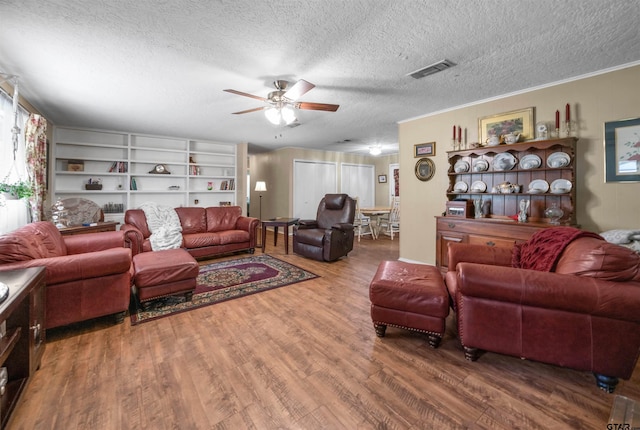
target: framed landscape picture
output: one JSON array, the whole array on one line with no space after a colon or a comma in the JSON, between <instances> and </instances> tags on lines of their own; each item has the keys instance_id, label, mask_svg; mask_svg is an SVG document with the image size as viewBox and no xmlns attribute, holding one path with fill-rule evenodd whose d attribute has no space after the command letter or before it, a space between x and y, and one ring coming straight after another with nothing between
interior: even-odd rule
<instances>
[{"instance_id":1,"label":"framed landscape picture","mask_svg":"<svg viewBox=\"0 0 640 430\"><path fill-rule=\"evenodd\" d=\"M489 137L494 136L499 136L511 133L520 134L520 141L530 140L534 138L534 107L479 118L479 127L478 136L480 145L484 145Z\"/></svg>"},{"instance_id":2,"label":"framed landscape picture","mask_svg":"<svg viewBox=\"0 0 640 430\"><path fill-rule=\"evenodd\" d=\"M640 181L640 118L635 118L609 122L605 122L604 127L605 161L605 182L636 182Z\"/></svg>"}]
</instances>

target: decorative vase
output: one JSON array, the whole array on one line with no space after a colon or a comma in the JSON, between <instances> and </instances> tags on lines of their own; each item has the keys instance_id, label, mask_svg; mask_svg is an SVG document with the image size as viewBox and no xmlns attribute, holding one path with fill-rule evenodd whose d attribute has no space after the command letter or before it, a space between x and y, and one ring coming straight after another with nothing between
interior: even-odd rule
<instances>
[{"instance_id":1,"label":"decorative vase","mask_svg":"<svg viewBox=\"0 0 640 430\"><path fill-rule=\"evenodd\" d=\"M544 215L549 219L549 223L553 225L558 225L560 224L560 220L563 216L564 215L564 211L560 208L558 207L556 203L552 203L550 207L545 210Z\"/></svg>"}]
</instances>

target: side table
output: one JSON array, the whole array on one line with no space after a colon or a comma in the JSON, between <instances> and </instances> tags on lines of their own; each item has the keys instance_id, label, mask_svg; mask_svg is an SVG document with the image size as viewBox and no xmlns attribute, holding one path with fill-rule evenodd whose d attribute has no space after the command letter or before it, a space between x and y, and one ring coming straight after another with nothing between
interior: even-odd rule
<instances>
[{"instance_id":1,"label":"side table","mask_svg":"<svg viewBox=\"0 0 640 430\"><path fill-rule=\"evenodd\" d=\"M274 219L264 220L261 221L262 227L262 251L264 254L265 250L266 230L267 226L272 226L274 229L274 246L277 246L278 230L279 227L284 227L285 243L285 253L288 254L289 234L289 226L296 224L299 220L299 218L272 218Z\"/></svg>"},{"instance_id":2,"label":"side table","mask_svg":"<svg viewBox=\"0 0 640 430\"><path fill-rule=\"evenodd\" d=\"M77 226L67 227L59 229L60 233L65 236L80 234L100 232L111 231L115 231L117 226L120 222L112 221L107 222L100 222L94 223L97 225L83 226L81 225Z\"/></svg>"}]
</instances>

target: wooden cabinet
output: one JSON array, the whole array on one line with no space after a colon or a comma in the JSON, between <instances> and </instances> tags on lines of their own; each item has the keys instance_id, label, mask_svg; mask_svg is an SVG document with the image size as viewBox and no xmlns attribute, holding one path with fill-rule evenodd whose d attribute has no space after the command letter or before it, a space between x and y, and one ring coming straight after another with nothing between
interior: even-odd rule
<instances>
[{"instance_id":1,"label":"wooden cabinet","mask_svg":"<svg viewBox=\"0 0 640 430\"><path fill-rule=\"evenodd\" d=\"M129 208L136 208L148 200L171 206L216 206L222 204L236 204L237 148L235 144L136 134L121 132L63 127L56 127L54 131L53 163L53 201L59 198L80 197L95 201L105 211L105 221L123 222L124 212ZM99 182L96 189L87 189L88 181ZM155 168L162 165L162 173Z\"/></svg>"},{"instance_id":2,"label":"wooden cabinet","mask_svg":"<svg viewBox=\"0 0 640 430\"><path fill-rule=\"evenodd\" d=\"M9 286L10 295L0 306L0 322L6 328L6 332L0 339L0 367L6 368L8 380L4 389L0 389L0 418L1 428L5 428L30 378L39 367L45 347L44 315L45 311L45 270L41 267L20 270L0 272L0 280Z\"/></svg>"},{"instance_id":3,"label":"wooden cabinet","mask_svg":"<svg viewBox=\"0 0 640 430\"><path fill-rule=\"evenodd\" d=\"M447 152L449 185L447 191L447 200L479 200L484 210L481 218L465 218L450 216L437 217L436 264L444 272L447 268L447 243L460 242L494 246L511 247L514 243L527 240L538 230L552 226L549 219L545 217L545 210L554 204L564 210L564 215L560 221L562 225L576 225L575 206L576 186L575 163L575 151L577 138L570 138L536 141ZM516 218L522 200L529 200L527 222L518 222ZM491 192L506 182L520 186L517 192L501 193ZM537 168L522 162L527 160L540 160ZM559 166L552 161L559 158L569 160ZM557 184L570 184L570 189L562 190ZM509 160L505 167L499 165L499 159ZM474 217L474 211L470 210L468 216Z\"/></svg>"}]
</instances>

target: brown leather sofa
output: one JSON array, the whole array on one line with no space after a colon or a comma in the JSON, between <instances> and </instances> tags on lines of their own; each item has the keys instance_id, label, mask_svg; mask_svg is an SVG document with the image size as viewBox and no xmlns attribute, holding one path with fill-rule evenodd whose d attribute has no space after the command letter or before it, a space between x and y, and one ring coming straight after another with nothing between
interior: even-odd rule
<instances>
[{"instance_id":1,"label":"brown leather sofa","mask_svg":"<svg viewBox=\"0 0 640 430\"><path fill-rule=\"evenodd\" d=\"M566 245L550 266L550 272L512 267L513 249L451 242L448 251L449 270L444 277L457 318L459 337L468 359L476 360L480 349L580 370L593 371L598 387L612 393L619 378L630 379L640 352L640 255L626 248L611 244L597 237L579 237ZM533 249L533 260L544 258Z\"/></svg>"},{"instance_id":2,"label":"brown leather sofa","mask_svg":"<svg viewBox=\"0 0 640 430\"><path fill-rule=\"evenodd\" d=\"M66 236L62 236L57 228L50 222L42 221L29 224L7 234L0 236L0 271L5 271L37 266L46 267L46 313L45 322L46 328L51 328L115 313L117 322L122 322L129 305L132 268L131 239L125 232L115 231Z\"/></svg>"},{"instance_id":3,"label":"brown leather sofa","mask_svg":"<svg viewBox=\"0 0 640 430\"><path fill-rule=\"evenodd\" d=\"M257 218L243 216L240 206L228 206L226 207L180 207L174 208L180 220L182 231L182 247L195 258L205 258L237 251L246 251L254 253L256 245L256 230L259 222ZM140 209L131 209L126 211L123 225L120 230L135 232L139 238L134 253L153 251L149 239L151 235L144 211Z\"/></svg>"},{"instance_id":4,"label":"brown leather sofa","mask_svg":"<svg viewBox=\"0 0 640 430\"><path fill-rule=\"evenodd\" d=\"M355 200L345 194L326 194L319 204L316 220L301 220L294 229L293 238L293 251L297 254L321 261L333 261L347 255L353 248L354 236Z\"/></svg>"}]
</instances>

